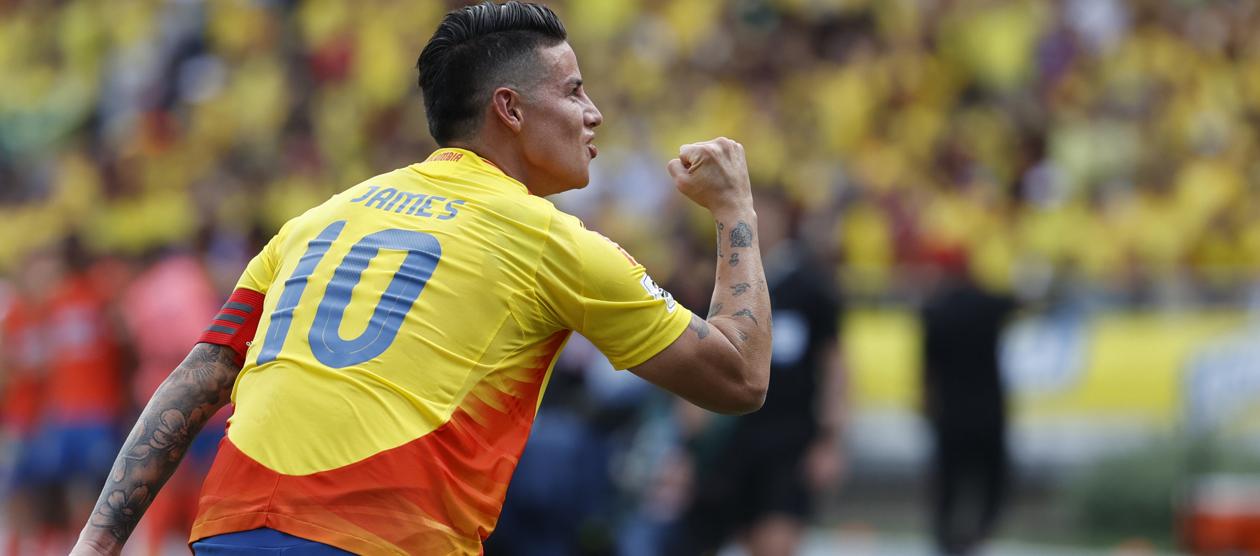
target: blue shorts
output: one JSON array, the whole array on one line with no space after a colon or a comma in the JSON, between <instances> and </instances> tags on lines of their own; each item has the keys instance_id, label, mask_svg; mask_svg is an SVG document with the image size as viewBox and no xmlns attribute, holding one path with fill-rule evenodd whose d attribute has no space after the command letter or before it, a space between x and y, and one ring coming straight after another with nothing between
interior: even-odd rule
<instances>
[{"instance_id":1,"label":"blue shorts","mask_svg":"<svg viewBox=\"0 0 1260 556\"><path fill-rule=\"evenodd\" d=\"M333 556L354 555L352 553L324 544L294 536L269 528L260 528L247 531L228 533L205 538L190 544L195 556L230 556L250 554L283 555L288 556Z\"/></svg>"},{"instance_id":2,"label":"blue shorts","mask_svg":"<svg viewBox=\"0 0 1260 556\"><path fill-rule=\"evenodd\" d=\"M48 422L40 426L36 433L21 446L13 477L15 484L33 486L45 486L73 481L84 481L96 484L103 483L111 468L121 444L118 432L112 422L100 422L74 423Z\"/></svg>"}]
</instances>

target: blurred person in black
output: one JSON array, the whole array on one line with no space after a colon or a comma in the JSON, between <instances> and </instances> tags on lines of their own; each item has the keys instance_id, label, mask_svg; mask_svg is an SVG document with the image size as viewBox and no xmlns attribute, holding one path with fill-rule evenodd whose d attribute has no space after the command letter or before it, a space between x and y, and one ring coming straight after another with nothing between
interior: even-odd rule
<instances>
[{"instance_id":1,"label":"blurred person in black","mask_svg":"<svg viewBox=\"0 0 1260 556\"><path fill-rule=\"evenodd\" d=\"M932 254L936 281L922 310L923 342L923 390L925 411L934 441L932 493L930 500L931 521L936 548L944 555L972 554L994 528L1005 493L1008 476L1005 395L998 362L998 342L1005 322L1016 307L1012 298L986 292L971 277L967 255L959 248L943 248Z\"/></svg>"},{"instance_id":2,"label":"blurred person in black","mask_svg":"<svg viewBox=\"0 0 1260 556\"><path fill-rule=\"evenodd\" d=\"M766 265L767 284L739 284L735 288L769 288L773 311L773 342L770 387L762 410L711 427L699 443L712 442L714 436L726 435L719 448L697 455L697 486L694 500L685 517L676 554L712 554L732 540L738 540L752 556L786 556L796 553L819 496L835 490L844 471L840 440L845 406L845 377L839 349L841 299L832 274L815 251L818 243L800 240L802 208L778 191L759 191L757 201ZM710 313L721 312L721 306L713 306Z\"/></svg>"}]
</instances>

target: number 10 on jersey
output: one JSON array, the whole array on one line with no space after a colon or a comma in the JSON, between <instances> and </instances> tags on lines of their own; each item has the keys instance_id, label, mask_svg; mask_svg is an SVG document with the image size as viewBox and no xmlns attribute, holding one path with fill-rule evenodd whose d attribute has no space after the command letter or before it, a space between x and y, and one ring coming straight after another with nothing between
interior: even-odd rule
<instances>
[{"instance_id":1,"label":"number 10 on jersey","mask_svg":"<svg viewBox=\"0 0 1260 556\"><path fill-rule=\"evenodd\" d=\"M383 353L393 342L407 314L424 289L441 257L441 245L432 234L411 230L387 229L367 235L352 246L335 270L318 305L308 336L309 344L313 354L320 362L332 368L343 368L368 361ZM311 276L347 223L343 220L332 223L310 241L292 274L284 283L283 292L270 320L257 361L259 365L275 360L283 348L297 308ZM339 330L353 291L371 262L383 249L405 251L406 258L380 297L366 328L359 336L348 340L341 337Z\"/></svg>"}]
</instances>

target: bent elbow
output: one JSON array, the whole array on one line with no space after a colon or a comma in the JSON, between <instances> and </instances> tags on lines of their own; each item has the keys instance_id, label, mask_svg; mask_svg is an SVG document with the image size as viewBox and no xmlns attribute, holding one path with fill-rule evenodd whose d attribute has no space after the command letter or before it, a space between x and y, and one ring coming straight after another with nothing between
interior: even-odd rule
<instances>
[{"instance_id":1,"label":"bent elbow","mask_svg":"<svg viewBox=\"0 0 1260 556\"><path fill-rule=\"evenodd\" d=\"M752 413L759 410L763 406L767 396L768 390L768 381L758 381L747 386L743 398L740 409L740 414L745 414Z\"/></svg>"},{"instance_id":2,"label":"bent elbow","mask_svg":"<svg viewBox=\"0 0 1260 556\"><path fill-rule=\"evenodd\" d=\"M733 388L729 398L729 405L719 412L729 415L743 415L755 412L763 406L768 392L768 374L763 377L751 377L740 382L737 386Z\"/></svg>"}]
</instances>

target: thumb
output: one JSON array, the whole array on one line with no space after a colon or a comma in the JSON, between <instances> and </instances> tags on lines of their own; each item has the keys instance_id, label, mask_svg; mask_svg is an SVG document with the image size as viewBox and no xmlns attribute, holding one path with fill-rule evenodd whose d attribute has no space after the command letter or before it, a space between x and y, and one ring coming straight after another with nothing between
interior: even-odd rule
<instances>
[{"instance_id":1,"label":"thumb","mask_svg":"<svg viewBox=\"0 0 1260 556\"><path fill-rule=\"evenodd\" d=\"M704 148L697 144L688 144L680 147L679 159L685 168L690 172L694 172L694 167L702 163L705 157L705 152Z\"/></svg>"},{"instance_id":2,"label":"thumb","mask_svg":"<svg viewBox=\"0 0 1260 556\"><path fill-rule=\"evenodd\" d=\"M676 181L680 180L688 174L688 172L683 162L678 158L674 158L667 163L667 170L671 177Z\"/></svg>"}]
</instances>

